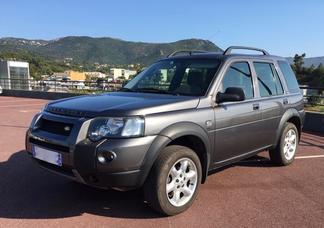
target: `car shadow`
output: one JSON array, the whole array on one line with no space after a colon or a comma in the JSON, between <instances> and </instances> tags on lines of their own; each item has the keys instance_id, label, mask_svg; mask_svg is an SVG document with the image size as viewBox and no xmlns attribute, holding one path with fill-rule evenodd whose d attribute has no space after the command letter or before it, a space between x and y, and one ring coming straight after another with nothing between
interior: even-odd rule
<instances>
[{"instance_id":1,"label":"car shadow","mask_svg":"<svg viewBox=\"0 0 324 228\"><path fill-rule=\"evenodd\" d=\"M302 146L317 147L320 149L324 150L324 145L322 144L323 142L319 140L312 139L310 142L310 140L306 140L302 139L300 142L301 147Z\"/></svg>"},{"instance_id":2,"label":"car shadow","mask_svg":"<svg viewBox=\"0 0 324 228\"><path fill-rule=\"evenodd\" d=\"M255 167L264 167L268 168L273 167L278 167L277 165L272 162L271 161L268 157L263 156L259 155L254 155L256 156L251 157L235 163L232 165L237 166Z\"/></svg>"},{"instance_id":3,"label":"car shadow","mask_svg":"<svg viewBox=\"0 0 324 228\"><path fill-rule=\"evenodd\" d=\"M51 173L39 167L30 159L28 154L24 151L19 151L11 156L6 162L0 162L0 217L5 218L22 218L26 219L59 218L63 218L77 216L88 213L102 216L124 218L135 218L142 219L160 217L162 216L151 210L144 201L140 191L120 192L112 190L105 190L92 188L69 180L65 178Z\"/></svg>"},{"instance_id":4,"label":"car shadow","mask_svg":"<svg viewBox=\"0 0 324 228\"><path fill-rule=\"evenodd\" d=\"M272 168L278 167L277 165L270 161L271 160L267 157L262 155L256 155L249 158L230 164L224 166L217 169L211 170L213 171L208 172L208 175L211 175L220 172L229 168L238 167L251 167L270 168L274 167Z\"/></svg>"}]
</instances>

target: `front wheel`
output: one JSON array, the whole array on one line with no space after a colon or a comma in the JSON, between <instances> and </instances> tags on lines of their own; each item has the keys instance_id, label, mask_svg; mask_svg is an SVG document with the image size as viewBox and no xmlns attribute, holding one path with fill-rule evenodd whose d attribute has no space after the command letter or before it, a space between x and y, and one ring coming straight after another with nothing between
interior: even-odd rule
<instances>
[{"instance_id":1,"label":"front wheel","mask_svg":"<svg viewBox=\"0 0 324 228\"><path fill-rule=\"evenodd\" d=\"M299 140L299 134L297 129L295 125L291 123L287 122L284 127L278 144L275 149L269 151L271 161L272 161L278 165L283 165L283 166L291 164L294 160Z\"/></svg>"},{"instance_id":2,"label":"front wheel","mask_svg":"<svg viewBox=\"0 0 324 228\"><path fill-rule=\"evenodd\" d=\"M174 215L182 212L186 210L191 206L197 195L201 181L202 171L200 161L196 153L189 148L183 146L173 145L165 148L157 159L144 186L144 195L146 200L151 207L162 214L169 215Z\"/></svg>"}]
</instances>

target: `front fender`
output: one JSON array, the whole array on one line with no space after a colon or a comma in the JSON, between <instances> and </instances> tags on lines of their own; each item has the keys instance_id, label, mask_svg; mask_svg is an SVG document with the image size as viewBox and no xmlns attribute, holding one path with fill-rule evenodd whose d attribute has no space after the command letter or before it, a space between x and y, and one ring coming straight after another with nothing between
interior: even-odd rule
<instances>
[{"instance_id":1,"label":"front fender","mask_svg":"<svg viewBox=\"0 0 324 228\"><path fill-rule=\"evenodd\" d=\"M205 164L202 164L202 166L206 167L203 174L203 179L204 181L208 173L208 169L210 162L210 158L211 144L207 132L203 128L198 125L194 123L188 122L182 122L174 124L167 127L161 131L151 145L147 153L143 162L143 179L142 184L145 181L155 161L162 150L170 143L174 140L180 137L185 136L195 136L202 140L204 144L206 150L205 157Z\"/></svg>"}]
</instances>

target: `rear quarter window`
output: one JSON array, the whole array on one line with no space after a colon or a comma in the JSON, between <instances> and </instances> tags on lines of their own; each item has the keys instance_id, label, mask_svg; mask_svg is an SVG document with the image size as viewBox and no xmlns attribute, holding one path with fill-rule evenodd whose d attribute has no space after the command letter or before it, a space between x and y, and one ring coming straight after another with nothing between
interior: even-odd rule
<instances>
[{"instance_id":1,"label":"rear quarter window","mask_svg":"<svg viewBox=\"0 0 324 228\"><path fill-rule=\"evenodd\" d=\"M284 77L286 81L289 92L294 93L300 92L299 86L295 75L293 71L288 63L289 62L283 61L278 61L278 64L280 69L283 74Z\"/></svg>"}]
</instances>

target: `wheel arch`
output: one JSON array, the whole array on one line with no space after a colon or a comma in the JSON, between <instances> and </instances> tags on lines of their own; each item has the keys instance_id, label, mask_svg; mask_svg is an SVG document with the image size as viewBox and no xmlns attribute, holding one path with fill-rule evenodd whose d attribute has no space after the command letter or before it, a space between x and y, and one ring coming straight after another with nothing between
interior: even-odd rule
<instances>
[{"instance_id":1,"label":"wheel arch","mask_svg":"<svg viewBox=\"0 0 324 228\"><path fill-rule=\"evenodd\" d=\"M211 149L210 142L207 132L200 126L194 123L188 122L181 122L169 126L162 130L157 137L153 142L148 151L144 160L143 165L144 171L144 175L142 183L145 181L152 167L158 156L163 150L166 147L170 145L180 145L185 146L193 150L198 156L200 160L202 168L202 183L204 183L207 177L208 173L208 169L210 162L210 153Z\"/></svg>"},{"instance_id":2,"label":"wheel arch","mask_svg":"<svg viewBox=\"0 0 324 228\"><path fill-rule=\"evenodd\" d=\"M293 123L296 127L298 131L299 139L301 135L302 125L302 118L299 114L299 112L295 109L288 109L283 115L280 121L278 128L276 132L276 136L275 140L276 140L273 147L276 147L280 139L281 133L286 122L288 122Z\"/></svg>"}]
</instances>

